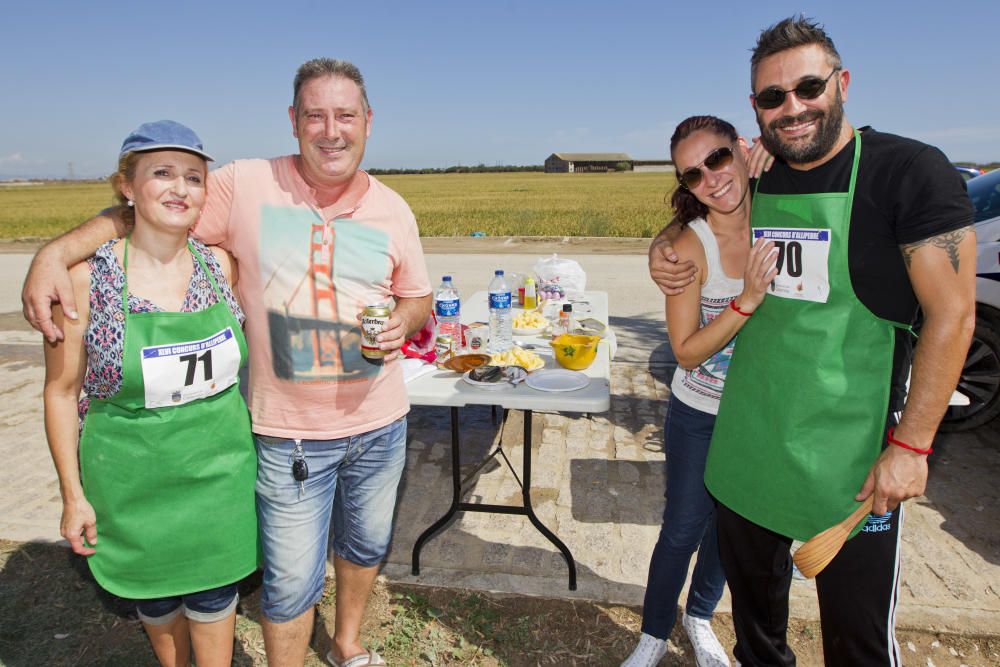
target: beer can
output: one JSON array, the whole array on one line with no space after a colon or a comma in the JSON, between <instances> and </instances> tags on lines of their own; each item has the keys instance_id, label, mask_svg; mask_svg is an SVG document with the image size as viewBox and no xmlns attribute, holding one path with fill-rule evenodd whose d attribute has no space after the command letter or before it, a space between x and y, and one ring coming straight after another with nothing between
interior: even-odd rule
<instances>
[{"instance_id":1,"label":"beer can","mask_svg":"<svg viewBox=\"0 0 1000 667\"><path fill-rule=\"evenodd\" d=\"M380 349L376 337L382 332L391 312L387 304L383 303L366 305L363 311L361 323L362 335L361 352L366 359L380 361L388 353Z\"/></svg>"},{"instance_id":2,"label":"beer can","mask_svg":"<svg viewBox=\"0 0 1000 667\"><path fill-rule=\"evenodd\" d=\"M437 336L435 344L436 360L437 364L440 365L447 361L453 354L453 336L445 334Z\"/></svg>"}]
</instances>

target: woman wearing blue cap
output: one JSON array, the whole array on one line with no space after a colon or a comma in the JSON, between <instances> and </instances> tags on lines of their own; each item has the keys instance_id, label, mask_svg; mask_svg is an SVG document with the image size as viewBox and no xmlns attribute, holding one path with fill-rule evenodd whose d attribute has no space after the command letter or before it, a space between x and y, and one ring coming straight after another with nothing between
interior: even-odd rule
<instances>
[{"instance_id":1,"label":"woman wearing blue cap","mask_svg":"<svg viewBox=\"0 0 1000 667\"><path fill-rule=\"evenodd\" d=\"M192 646L200 667L231 664L238 580L256 570L258 549L254 494L256 462L247 409L239 392L238 369L246 362L246 346L241 327L243 315L230 286L236 283L236 265L225 251L208 248L187 236L204 206L208 156L195 132L171 120L144 124L126 138L112 182L117 197L135 219L130 235L102 245L93 257L70 270L78 305L84 305L79 321L64 318L59 308L53 314L65 331L64 341L46 345L45 417L48 440L59 477L63 504L61 531L76 553L86 556L99 585L118 596L134 599L157 657L163 665L189 665Z\"/></svg>"}]
</instances>

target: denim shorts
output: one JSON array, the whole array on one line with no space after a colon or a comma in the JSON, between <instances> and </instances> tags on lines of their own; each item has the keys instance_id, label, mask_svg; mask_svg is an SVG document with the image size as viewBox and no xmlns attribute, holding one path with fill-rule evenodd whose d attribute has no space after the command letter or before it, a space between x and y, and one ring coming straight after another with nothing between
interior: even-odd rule
<instances>
[{"instance_id":1,"label":"denim shorts","mask_svg":"<svg viewBox=\"0 0 1000 667\"><path fill-rule=\"evenodd\" d=\"M384 427L353 436L332 440L302 440L302 446L309 477L302 484L292 477L294 440L255 434L258 457L258 473L256 485L258 519L264 562L262 611L270 621L279 623L295 619L318 602L323 592L328 552L360 566L369 567L379 564L388 554L397 489L405 464L406 440L406 421L404 417Z\"/></svg>"},{"instance_id":2,"label":"denim shorts","mask_svg":"<svg viewBox=\"0 0 1000 667\"><path fill-rule=\"evenodd\" d=\"M195 593L161 598L135 601L138 614L143 622L152 625L162 625L170 622L182 612L188 619L204 623L216 622L228 617L236 608L239 598L236 583L227 585Z\"/></svg>"}]
</instances>

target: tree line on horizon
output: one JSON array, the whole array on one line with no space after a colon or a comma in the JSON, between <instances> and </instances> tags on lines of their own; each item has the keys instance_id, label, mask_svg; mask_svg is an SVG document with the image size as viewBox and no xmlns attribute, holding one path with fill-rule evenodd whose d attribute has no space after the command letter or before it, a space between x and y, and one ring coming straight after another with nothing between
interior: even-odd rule
<instances>
[{"instance_id":1,"label":"tree line on horizon","mask_svg":"<svg viewBox=\"0 0 1000 667\"><path fill-rule=\"evenodd\" d=\"M544 165L486 165L482 163L476 165L456 165L443 168L369 168L364 171L375 176L384 175L412 175L435 174L470 173L531 172L544 172Z\"/></svg>"},{"instance_id":2,"label":"tree line on horizon","mask_svg":"<svg viewBox=\"0 0 1000 667\"><path fill-rule=\"evenodd\" d=\"M413 175L436 174L471 173L535 172L544 172L544 165L496 165L490 166L481 163L477 165L456 165L443 168L374 168L364 169L368 173L375 176L386 175ZM98 182L107 181L107 176L98 178L81 178L77 179L57 178L0 178L0 182L11 183L29 183L33 182L48 183L64 183L71 182L75 183ZM1000 161L995 161L985 164L981 164L965 161L957 161L955 165L981 169L984 173L1000 169ZM616 171L622 171L627 170L616 164Z\"/></svg>"}]
</instances>

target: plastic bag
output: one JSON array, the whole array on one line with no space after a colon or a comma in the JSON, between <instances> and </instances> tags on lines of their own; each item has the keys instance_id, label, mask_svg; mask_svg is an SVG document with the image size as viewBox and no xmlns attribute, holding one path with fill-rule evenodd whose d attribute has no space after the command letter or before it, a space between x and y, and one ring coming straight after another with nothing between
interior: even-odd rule
<instances>
[{"instance_id":1,"label":"plastic bag","mask_svg":"<svg viewBox=\"0 0 1000 667\"><path fill-rule=\"evenodd\" d=\"M586 275L580 264L573 260L558 257L557 253L547 257L539 259L533 268L538 278L538 293L551 290L561 292L567 298L582 298L586 287Z\"/></svg>"},{"instance_id":2,"label":"plastic bag","mask_svg":"<svg viewBox=\"0 0 1000 667\"><path fill-rule=\"evenodd\" d=\"M428 363L432 363L436 360L435 345L435 327L436 321L432 312L428 318L423 327L412 336L407 339L402 346L400 351L405 357L420 359Z\"/></svg>"}]
</instances>

